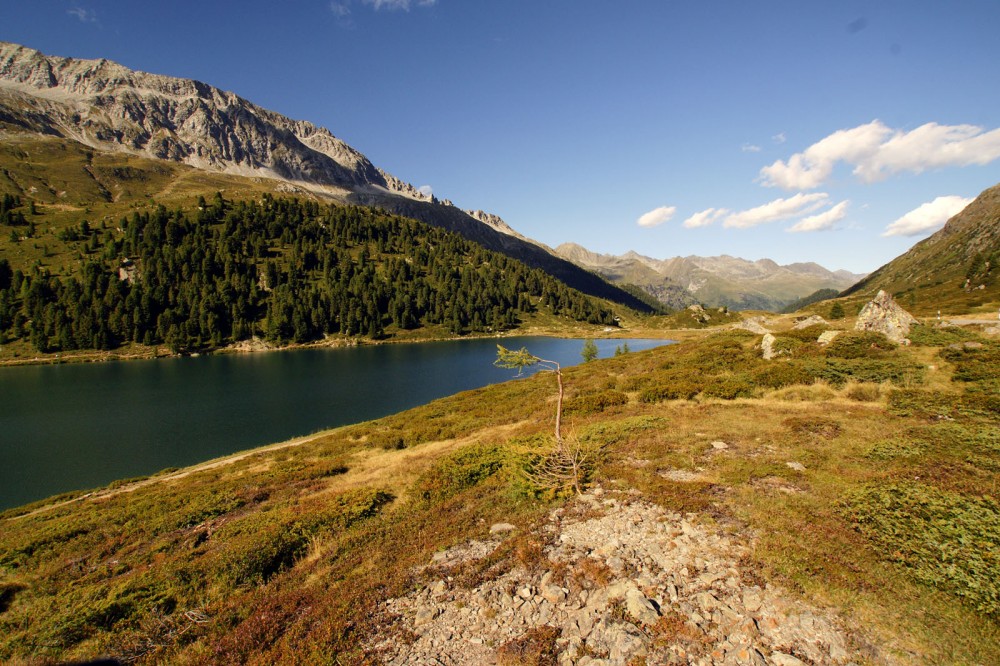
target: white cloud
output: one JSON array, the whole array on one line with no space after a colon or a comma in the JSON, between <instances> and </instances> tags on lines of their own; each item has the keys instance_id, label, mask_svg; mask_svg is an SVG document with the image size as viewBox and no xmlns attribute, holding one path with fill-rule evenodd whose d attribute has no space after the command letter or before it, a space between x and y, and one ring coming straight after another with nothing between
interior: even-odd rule
<instances>
[{"instance_id":1,"label":"white cloud","mask_svg":"<svg viewBox=\"0 0 1000 666\"><path fill-rule=\"evenodd\" d=\"M794 233L797 232L810 232L828 230L834 227L835 224L846 216L849 201L845 200L837 204L828 210L821 213L804 218L785 231Z\"/></svg>"},{"instance_id":2,"label":"white cloud","mask_svg":"<svg viewBox=\"0 0 1000 666\"><path fill-rule=\"evenodd\" d=\"M856 167L853 173L866 182L872 182L902 171L919 173L925 170L953 166L985 165L1000 158L1000 128L985 132L983 128L971 125L959 125L949 126L928 123L909 132L896 131L891 138L880 146L878 151L869 159Z\"/></svg>"},{"instance_id":3,"label":"white cloud","mask_svg":"<svg viewBox=\"0 0 1000 666\"><path fill-rule=\"evenodd\" d=\"M772 136L772 141L778 144L782 144L786 142L787 138L785 133L783 132Z\"/></svg>"},{"instance_id":4,"label":"white cloud","mask_svg":"<svg viewBox=\"0 0 1000 666\"><path fill-rule=\"evenodd\" d=\"M742 152L751 152L755 153L761 151L761 147L757 145L745 143L741 147Z\"/></svg>"},{"instance_id":5,"label":"white cloud","mask_svg":"<svg viewBox=\"0 0 1000 666\"><path fill-rule=\"evenodd\" d=\"M685 228L697 228L709 226L721 217L729 213L729 210L724 208L710 208L703 211L693 214L682 223Z\"/></svg>"},{"instance_id":6,"label":"white cloud","mask_svg":"<svg viewBox=\"0 0 1000 666\"><path fill-rule=\"evenodd\" d=\"M838 130L801 152L793 155L787 161L779 160L760 170L760 180L765 185L794 190L812 189L821 185L830 177L836 164L840 161L854 166L853 174L864 182L870 183L900 172L919 173L928 169L954 166L983 165L1000 158L1000 129L988 131L974 125L958 125L950 126L928 123L908 132L892 129L876 119L870 123L849 129Z\"/></svg>"},{"instance_id":7,"label":"white cloud","mask_svg":"<svg viewBox=\"0 0 1000 666\"><path fill-rule=\"evenodd\" d=\"M936 197L933 201L926 203L907 213L889 225L883 233L882 237L897 236L912 236L936 230L943 226L948 219L962 211L974 199L952 195Z\"/></svg>"},{"instance_id":8,"label":"white cloud","mask_svg":"<svg viewBox=\"0 0 1000 666\"><path fill-rule=\"evenodd\" d=\"M786 199L779 198L768 203L751 209L730 214L725 219L723 224L724 228L749 228L765 223L786 219L813 212L827 203L829 196L825 193L818 193L804 194L800 193Z\"/></svg>"},{"instance_id":9,"label":"white cloud","mask_svg":"<svg viewBox=\"0 0 1000 666\"><path fill-rule=\"evenodd\" d=\"M661 206L646 213L639 217L637 221L638 225L644 227L653 227L664 223L670 220L676 212L676 207L672 206Z\"/></svg>"},{"instance_id":10,"label":"white cloud","mask_svg":"<svg viewBox=\"0 0 1000 666\"><path fill-rule=\"evenodd\" d=\"M371 5L376 10L386 9L390 11L400 10L409 11L411 4L411 0L363 0L365 4ZM416 5L422 7L427 7L434 6L438 0L417 0Z\"/></svg>"},{"instance_id":11,"label":"white cloud","mask_svg":"<svg viewBox=\"0 0 1000 666\"><path fill-rule=\"evenodd\" d=\"M74 8L67 10L67 14L74 16L80 21L86 23L97 23L97 17L95 11L86 9L79 7L74 7Z\"/></svg>"},{"instance_id":12,"label":"white cloud","mask_svg":"<svg viewBox=\"0 0 1000 666\"><path fill-rule=\"evenodd\" d=\"M348 2L333 0L330 3L330 9L333 14L339 18L344 19L348 17L351 13L351 11Z\"/></svg>"},{"instance_id":13,"label":"white cloud","mask_svg":"<svg viewBox=\"0 0 1000 666\"><path fill-rule=\"evenodd\" d=\"M830 175L837 161L859 161L876 150L878 146L891 131L878 120L871 123L847 130L839 130L809 147L806 151L791 156L787 163L781 160L761 169L760 175L764 185L781 187L787 189L812 189L822 184Z\"/></svg>"},{"instance_id":14,"label":"white cloud","mask_svg":"<svg viewBox=\"0 0 1000 666\"><path fill-rule=\"evenodd\" d=\"M425 197L430 198L433 194L433 188L429 185L422 185L416 189Z\"/></svg>"}]
</instances>

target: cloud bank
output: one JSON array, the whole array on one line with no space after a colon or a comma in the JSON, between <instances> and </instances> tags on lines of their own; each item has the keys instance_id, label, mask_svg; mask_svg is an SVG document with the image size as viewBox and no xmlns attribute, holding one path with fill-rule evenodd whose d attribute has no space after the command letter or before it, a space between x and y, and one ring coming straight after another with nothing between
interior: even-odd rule
<instances>
[{"instance_id":1,"label":"cloud bank","mask_svg":"<svg viewBox=\"0 0 1000 666\"><path fill-rule=\"evenodd\" d=\"M953 195L936 197L933 201L926 203L907 213L889 225L882 234L883 237L898 236L912 236L934 231L942 227L950 218L963 210L973 199Z\"/></svg>"},{"instance_id":2,"label":"cloud bank","mask_svg":"<svg viewBox=\"0 0 1000 666\"><path fill-rule=\"evenodd\" d=\"M637 219L637 224L642 227L653 227L664 223L670 220L676 212L676 206L661 206L642 215Z\"/></svg>"},{"instance_id":3,"label":"cloud bank","mask_svg":"<svg viewBox=\"0 0 1000 666\"><path fill-rule=\"evenodd\" d=\"M788 198L780 198L760 206L728 215L723 222L724 228L751 228L765 223L787 219L813 212L827 204L829 196L825 193L818 193L804 194L800 193Z\"/></svg>"},{"instance_id":4,"label":"cloud bank","mask_svg":"<svg viewBox=\"0 0 1000 666\"><path fill-rule=\"evenodd\" d=\"M763 185L791 190L804 190L819 187L829 179L838 162L854 166L852 173L863 182L871 183L901 172L919 173L929 169L957 166L984 165L1000 158L1000 128L988 131L973 125L943 125L928 123L908 132L891 129L879 120L850 129L838 130L785 161L779 160L761 169L760 180Z\"/></svg>"},{"instance_id":5,"label":"cloud bank","mask_svg":"<svg viewBox=\"0 0 1000 666\"><path fill-rule=\"evenodd\" d=\"M821 213L806 217L801 220L785 231L794 233L822 231L832 229L836 223L846 216L849 201L845 200L837 204L828 210Z\"/></svg>"},{"instance_id":6,"label":"cloud bank","mask_svg":"<svg viewBox=\"0 0 1000 666\"><path fill-rule=\"evenodd\" d=\"M682 224L686 228L698 228L708 226L712 224L719 219L730 212L727 208L710 208L694 214L687 218Z\"/></svg>"}]
</instances>

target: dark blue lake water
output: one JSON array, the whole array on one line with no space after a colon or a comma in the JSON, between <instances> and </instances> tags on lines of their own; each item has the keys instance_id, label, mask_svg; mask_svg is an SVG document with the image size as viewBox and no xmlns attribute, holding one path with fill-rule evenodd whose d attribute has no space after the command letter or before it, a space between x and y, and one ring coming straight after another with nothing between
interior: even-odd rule
<instances>
[{"instance_id":1,"label":"dark blue lake water","mask_svg":"<svg viewBox=\"0 0 1000 666\"><path fill-rule=\"evenodd\" d=\"M224 455L328 428L377 418L451 394L512 379L516 372L494 367L497 339L301 350L262 354L224 355L106 363L0 368L0 510L63 492L100 486L117 479L150 474L168 467L182 467ZM581 362L582 340L522 337L499 340L507 348L526 346L535 354L568 366ZM664 340L596 340L601 358L613 355L615 347L626 342L634 352L665 344Z\"/></svg>"}]
</instances>

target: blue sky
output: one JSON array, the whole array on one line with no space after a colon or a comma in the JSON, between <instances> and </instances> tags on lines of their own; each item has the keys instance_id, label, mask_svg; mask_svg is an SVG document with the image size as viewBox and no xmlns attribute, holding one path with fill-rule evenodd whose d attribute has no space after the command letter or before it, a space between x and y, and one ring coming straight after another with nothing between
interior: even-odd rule
<instances>
[{"instance_id":1,"label":"blue sky","mask_svg":"<svg viewBox=\"0 0 1000 666\"><path fill-rule=\"evenodd\" d=\"M658 258L693 254L813 262L860 272L872 270L903 252L984 189L1000 182L1000 2L821 2L532 0L316 0L152 3L129 1L0 0L0 37L55 55L112 59L134 69L197 79L237 93L261 106L326 127L391 173L460 206L494 211L520 232L552 246L569 240L606 254L633 250Z\"/></svg>"}]
</instances>

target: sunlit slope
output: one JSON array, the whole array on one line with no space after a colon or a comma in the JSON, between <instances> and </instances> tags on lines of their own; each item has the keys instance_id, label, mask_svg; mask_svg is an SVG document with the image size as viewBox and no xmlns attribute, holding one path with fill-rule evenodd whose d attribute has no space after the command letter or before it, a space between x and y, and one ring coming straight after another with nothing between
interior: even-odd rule
<instances>
[{"instance_id":1,"label":"sunlit slope","mask_svg":"<svg viewBox=\"0 0 1000 666\"><path fill-rule=\"evenodd\" d=\"M877 270L842 294L859 303L870 300L879 289L890 292L903 307L917 315L933 315L939 310L953 315L979 310L995 313L1000 299L1000 283L997 279L1000 267L1000 184L984 191L960 213L952 218L941 230L914 245L909 251Z\"/></svg>"}]
</instances>

